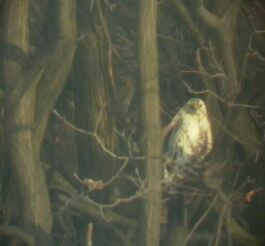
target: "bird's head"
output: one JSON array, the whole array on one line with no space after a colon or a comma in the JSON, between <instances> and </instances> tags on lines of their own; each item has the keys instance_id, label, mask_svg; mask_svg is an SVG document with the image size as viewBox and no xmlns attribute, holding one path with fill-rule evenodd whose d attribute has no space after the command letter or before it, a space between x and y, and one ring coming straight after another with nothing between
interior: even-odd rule
<instances>
[{"instance_id":1,"label":"bird's head","mask_svg":"<svg viewBox=\"0 0 265 246\"><path fill-rule=\"evenodd\" d=\"M204 102L201 99L197 98L193 98L191 99L185 104L184 109L185 113L188 114L195 114L199 112L206 112L207 110L206 111L206 106Z\"/></svg>"}]
</instances>

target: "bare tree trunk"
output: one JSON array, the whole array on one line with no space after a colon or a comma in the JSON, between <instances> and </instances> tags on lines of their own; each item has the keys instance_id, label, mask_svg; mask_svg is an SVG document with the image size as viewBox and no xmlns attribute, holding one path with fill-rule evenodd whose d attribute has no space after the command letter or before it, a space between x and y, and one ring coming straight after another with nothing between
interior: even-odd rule
<instances>
[{"instance_id":1,"label":"bare tree trunk","mask_svg":"<svg viewBox=\"0 0 265 246\"><path fill-rule=\"evenodd\" d=\"M110 32L105 24L105 20L102 20L101 11L102 11L100 1L94 4L92 10L88 1L84 0L79 2L81 8L86 10L79 16L80 26L85 34L79 43L76 59L74 71L76 79L76 87L75 94L77 102L77 124L82 128L86 129L91 132L95 132L104 146L110 151L116 153L117 138L114 131L115 127L114 114L112 106L112 96L113 92L111 84L108 78L108 70L112 71L112 67L108 62L108 51L113 48L108 46L106 36L106 32ZM108 154L97 141L94 137L83 135L79 135L77 139L78 141L78 154L80 165L80 178L91 178L97 180L101 180L105 182L112 178L119 165L117 160ZM106 240L110 240L111 236L110 230L95 223L94 226L94 232L95 234L93 244L98 245L104 245ZM106 187L103 192L91 194L94 199L105 203L111 202L111 195L112 185ZM86 14L91 12L91 16Z\"/></svg>"},{"instance_id":2,"label":"bare tree trunk","mask_svg":"<svg viewBox=\"0 0 265 246\"><path fill-rule=\"evenodd\" d=\"M19 2L11 0L6 2L5 7L4 29L5 57L3 69L5 78L6 90L6 121L7 137L9 141L9 153L11 162L13 166L13 172L16 179L16 185L21 201L21 209L20 213L23 226L26 232L33 236L38 245L52 245L51 232L53 220L51 212L49 196L44 172L40 163L40 149L42 142L44 133L50 112L56 100L62 89L68 75L74 53L73 37L75 36L75 0L64 3L60 1L59 28L63 38L56 48L54 52L46 57L42 58L34 64L29 64L29 5L29 0Z\"/></svg>"},{"instance_id":3,"label":"bare tree trunk","mask_svg":"<svg viewBox=\"0 0 265 246\"><path fill-rule=\"evenodd\" d=\"M23 63L18 62L19 58L24 62L27 57L28 49L29 45L28 40L28 14L29 2L25 1L18 3L15 1L10 1L5 7L6 19L6 26L5 38L7 50L7 56L11 54L12 49L16 50L15 57L8 57L4 64L4 68L6 84L6 95L7 135L10 143L9 152L14 166L13 170L17 179L17 185L19 192L22 205L22 210L21 214L23 223L27 232L37 235L43 240L45 238L49 240L49 236L52 224L52 219L50 209L49 199L44 174L39 163L36 155L33 129L34 127L34 111L36 82L28 81L24 81L17 75L21 73ZM28 82L27 88L24 90L23 94L19 93L19 87L24 82Z\"/></svg>"},{"instance_id":4,"label":"bare tree trunk","mask_svg":"<svg viewBox=\"0 0 265 246\"><path fill-rule=\"evenodd\" d=\"M157 1L144 0L140 1L139 32L139 52L140 74L141 88L143 100L142 111L144 126L145 143L147 159L145 165L145 173L147 181L147 187L148 191L145 201L144 199L143 225L142 235L140 240L141 245L152 246L159 245L160 233L161 194L160 184L161 176L161 153L160 130L159 97L158 64L156 32L157 18Z\"/></svg>"}]
</instances>

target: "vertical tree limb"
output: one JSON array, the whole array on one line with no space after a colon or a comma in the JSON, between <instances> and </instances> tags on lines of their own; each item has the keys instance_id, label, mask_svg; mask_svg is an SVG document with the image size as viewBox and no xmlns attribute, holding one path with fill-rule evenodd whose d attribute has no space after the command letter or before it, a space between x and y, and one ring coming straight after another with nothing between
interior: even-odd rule
<instances>
[{"instance_id":1,"label":"vertical tree limb","mask_svg":"<svg viewBox=\"0 0 265 246\"><path fill-rule=\"evenodd\" d=\"M6 2L5 6L4 29L5 59L3 65L6 89L6 132L9 143L9 152L11 161L13 165L13 173L16 178L15 183L17 187L21 202L21 215L23 224L25 231L33 236L38 245L52 245L51 232L53 220L51 212L49 196L44 172L40 164L40 159L39 152L44 132L50 111L62 89L68 75L74 53L73 46L58 45L59 47L55 52L43 58L41 58L37 65L28 66L29 34L29 0L19 2L12 0ZM59 1L60 11L59 28L63 44L75 41L75 0L69 1ZM59 54L67 54L64 56L56 56L59 50ZM55 64L51 63L53 60Z\"/></svg>"},{"instance_id":2,"label":"vertical tree limb","mask_svg":"<svg viewBox=\"0 0 265 246\"><path fill-rule=\"evenodd\" d=\"M206 25L214 30L218 34L220 43L220 48L223 60L223 64L225 71L226 75L226 79L223 84L223 87L227 97L228 98L233 100L238 93L239 93L240 87L237 76L237 65L236 63L234 46L237 20L238 12L241 1L237 0L232 2L222 17L218 17L206 9L201 0L197 10L197 14Z\"/></svg>"},{"instance_id":3,"label":"vertical tree limb","mask_svg":"<svg viewBox=\"0 0 265 246\"><path fill-rule=\"evenodd\" d=\"M31 81L24 79L28 76L22 77L18 75L23 73L24 66L27 59L29 43L28 28L28 16L29 3L27 0L22 2L10 1L5 5L5 29L4 33L5 41L5 50L4 71L6 90L6 113L7 137L9 141L9 150L10 156L13 166L13 172L16 178L16 183L21 202L21 216L25 230L32 235L36 240L43 240L43 245L50 244L50 235L52 223L52 219L47 188L43 171L39 164L38 159L35 153L35 144L33 131L34 125L34 117L35 91L38 80L43 72L36 73L36 77ZM16 91L23 86L25 89L22 94Z\"/></svg>"},{"instance_id":4,"label":"vertical tree limb","mask_svg":"<svg viewBox=\"0 0 265 246\"><path fill-rule=\"evenodd\" d=\"M74 0L65 1L61 0L58 4L59 4L59 25L58 30L60 39L55 50L44 63L43 66L47 67L46 71L41 80L37 89L36 116L36 138L39 139L38 145L40 146L46 126L48 119L50 113L53 106L61 92L68 76L71 68L75 52L76 44L76 1Z\"/></svg>"},{"instance_id":5,"label":"vertical tree limb","mask_svg":"<svg viewBox=\"0 0 265 246\"><path fill-rule=\"evenodd\" d=\"M160 129L159 98L158 63L156 32L157 18L157 0L140 0L139 31L139 53L140 75L141 87L143 99L142 110L145 138L145 149L147 157L145 165L147 184L147 188L149 192L144 202L143 224L143 228L141 241L141 245L152 246L159 245L161 202L161 191L159 186L161 178L161 163L160 159L161 153Z\"/></svg>"}]
</instances>

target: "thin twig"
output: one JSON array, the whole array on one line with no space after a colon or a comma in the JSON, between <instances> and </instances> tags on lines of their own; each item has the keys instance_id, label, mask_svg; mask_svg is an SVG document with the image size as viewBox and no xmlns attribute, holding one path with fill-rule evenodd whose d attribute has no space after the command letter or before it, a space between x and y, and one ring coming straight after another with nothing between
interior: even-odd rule
<instances>
[{"instance_id":1,"label":"thin twig","mask_svg":"<svg viewBox=\"0 0 265 246\"><path fill-rule=\"evenodd\" d=\"M71 123L66 119L55 109L52 110L52 111L64 124L77 132L96 138L95 139L102 149L102 150L112 157L119 160L126 160L129 158L135 160L143 160L147 158L143 156L133 157L124 156L116 154L109 150L104 144L101 139L98 135L97 132L91 132L77 127Z\"/></svg>"},{"instance_id":2,"label":"thin twig","mask_svg":"<svg viewBox=\"0 0 265 246\"><path fill-rule=\"evenodd\" d=\"M125 160L123 164L116 173L116 174L112 176L109 180L104 183L104 186L108 186L109 185L118 177L119 177L119 176L122 172L127 166L129 161L129 158Z\"/></svg>"},{"instance_id":3,"label":"thin twig","mask_svg":"<svg viewBox=\"0 0 265 246\"><path fill-rule=\"evenodd\" d=\"M208 93L210 94L222 102L228 105L228 106L235 107L242 107L247 108L258 109L262 108L262 107L254 105L242 104L238 103L234 103L230 102L223 98L218 95L210 90L207 89L205 90L196 91L192 89L190 85L186 82L184 81L183 83L186 88L187 88L190 93L197 94L204 94Z\"/></svg>"},{"instance_id":4,"label":"thin twig","mask_svg":"<svg viewBox=\"0 0 265 246\"><path fill-rule=\"evenodd\" d=\"M201 217L196 223L190 231L185 240L182 246L188 245L187 244L189 240L190 240L193 235L195 231L198 227L203 221L210 212L214 206L214 204L218 198L218 195L216 195L210 205Z\"/></svg>"}]
</instances>

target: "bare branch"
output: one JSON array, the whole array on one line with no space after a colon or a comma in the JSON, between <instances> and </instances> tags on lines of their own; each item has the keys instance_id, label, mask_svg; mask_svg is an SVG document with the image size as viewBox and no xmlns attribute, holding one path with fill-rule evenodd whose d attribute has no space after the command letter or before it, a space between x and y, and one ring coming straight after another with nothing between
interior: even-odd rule
<instances>
[{"instance_id":1,"label":"bare branch","mask_svg":"<svg viewBox=\"0 0 265 246\"><path fill-rule=\"evenodd\" d=\"M6 226L0 225L0 235L8 237L15 239L15 238L20 240L25 243L29 246L33 246L35 245L35 241L33 237L21 229L15 226L10 226L4 225Z\"/></svg>"},{"instance_id":2,"label":"bare branch","mask_svg":"<svg viewBox=\"0 0 265 246\"><path fill-rule=\"evenodd\" d=\"M135 157L122 156L114 153L107 148L104 144L100 137L98 135L96 129L95 132L91 132L77 127L75 126L64 118L65 117L61 116L59 112L54 109L53 108L52 112L69 127L77 132L93 137L100 146L104 152L105 152L112 157L116 159L123 160L133 159L136 160L142 160L147 158L143 156Z\"/></svg>"},{"instance_id":3,"label":"bare branch","mask_svg":"<svg viewBox=\"0 0 265 246\"><path fill-rule=\"evenodd\" d=\"M111 211L112 210L101 208L103 207L96 205L98 204L89 199L79 197L75 198L70 198L61 197L62 201L66 202L65 203L65 206L85 214L95 219L101 223L106 224L112 223L117 224L128 227L132 229L136 229L137 224L134 220L126 218Z\"/></svg>"},{"instance_id":4,"label":"bare branch","mask_svg":"<svg viewBox=\"0 0 265 246\"><path fill-rule=\"evenodd\" d=\"M192 89L190 85L186 82L183 82L183 83L190 93L197 94L205 94L209 93L210 94L216 98L223 103L227 104L228 106L235 107L240 107L254 109L258 109L262 108L261 106L245 104L231 102L226 99L225 99L208 89L204 90L200 90L200 91Z\"/></svg>"},{"instance_id":5,"label":"bare branch","mask_svg":"<svg viewBox=\"0 0 265 246\"><path fill-rule=\"evenodd\" d=\"M201 0L201 3L197 9L198 16L200 16L203 21L210 27L215 29L219 31L220 30L222 29L222 25L220 19L216 16L206 9Z\"/></svg>"},{"instance_id":6,"label":"bare branch","mask_svg":"<svg viewBox=\"0 0 265 246\"><path fill-rule=\"evenodd\" d=\"M51 55L53 59L50 63L46 64L46 70L41 80L37 89L37 93L36 112L36 139L39 143L36 142L39 146L42 141L49 115L54 104L61 92L65 83L72 65L73 58L75 53L76 43L76 2L73 0L66 1L60 0L59 3L60 8L59 19L59 28L60 39L54 51Z\"/></svg>"},{"instance_id":7,"label":"bare branch","mask_svg":"<svg viewBox=\"0 0 265 246\"><path fill-rule=\"evenodd\" d=\"M211 211L213 209L215 201L216 202L218 198L218 196L215 196L214 198L207 209L196 223L190 231L189 233L185 239L185 240L182 246L188 245L186 244L189 242L193 235L196 230L199 226L204 220Z\"/></svg>"},{"instance_id":8,"label":"bare branch","mask_svg":"<svg viewBox=\"0 0 265 246\"><path fill-rule=\"evenodd\" d=\"M205 42L204 36L202 35L201 31L193 20L189 12L184 4L179 0L171 0L172 4L176 7L176 11L178 12L184 21L187 25L200 46L202 48Z\"/></svg>"}]
</instances>

